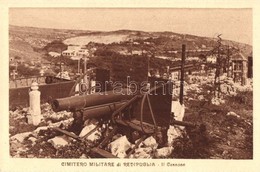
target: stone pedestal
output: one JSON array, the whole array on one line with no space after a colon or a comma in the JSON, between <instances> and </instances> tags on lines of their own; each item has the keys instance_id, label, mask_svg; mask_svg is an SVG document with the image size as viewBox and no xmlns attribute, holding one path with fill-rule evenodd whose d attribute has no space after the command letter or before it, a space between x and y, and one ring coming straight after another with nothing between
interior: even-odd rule
<instances>
[{"instance_id":1,"label":"stone pedestal","mask_svg":"<svg viewBox=\"0 0 260 172\"><path fill-rule=\"evenodd\" d=\"M41 94L39 90L38 89L38 83L34 82L33 82L31 87L31 91L29 93L30 105L29 109L28 122L29 124L33 124L35 126L39 125L39 122L40 124L42 118L40 106L40 94Z\"/></svg>"}]
</instances>

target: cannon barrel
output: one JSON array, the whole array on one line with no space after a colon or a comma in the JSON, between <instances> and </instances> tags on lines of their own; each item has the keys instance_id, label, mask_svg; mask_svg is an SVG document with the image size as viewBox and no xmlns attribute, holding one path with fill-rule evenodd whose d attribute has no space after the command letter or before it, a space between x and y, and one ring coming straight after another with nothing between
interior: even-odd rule
<instances>
[{"instance_id":1,"label":"cannon barrel","mask_svg":"<svg viewBox=\"0 0 260 172\"><path fill-rule=\"evenodd\" d=\"M122 106L126 103L126 101L122 101L120 102L116 102L102 105L94 106L83 109L82 114L83 121L87 121L85 120L92 118L96 118L108 116L111 117L112 113L116 110Z\"/></svg>"},{"instance_id":2,"label":"cannon barrel","mask_svg":"<svg viewBox=\"0 0 260 172\"><path fill-rule=\"evenodd\" d=\"M125 89L122 89L119 94L118 90L115 95L115 91L109 91L102 93L104 94L98 93L96 93L89 95L75 96L58 99L55 99L52 103L52 109L56 112L65 110L69 111L73 111L89 107L94 106L110 103L117 102L130 99L133 95L129 95L129 90Z\"/></svg>"}]
</instances>

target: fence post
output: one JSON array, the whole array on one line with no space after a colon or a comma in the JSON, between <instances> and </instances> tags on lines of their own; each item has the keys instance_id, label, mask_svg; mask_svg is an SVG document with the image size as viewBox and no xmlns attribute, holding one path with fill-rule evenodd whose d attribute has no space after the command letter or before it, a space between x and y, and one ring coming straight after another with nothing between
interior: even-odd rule
<instances>
[{"instance_id":1,"label":"fence post","mask_svg":"<svg viewBox=\"0 0 260 172\"><path fill-rule=\"evenodd\" d=\"M181 71L180 86L180 93L179 97L180 95L179 100L181 105L183 104L183 100L184 84L184 72L185 60L186 46L184 43L182 46L182 56L181 67Z\"/></svg>"}]
</instances>

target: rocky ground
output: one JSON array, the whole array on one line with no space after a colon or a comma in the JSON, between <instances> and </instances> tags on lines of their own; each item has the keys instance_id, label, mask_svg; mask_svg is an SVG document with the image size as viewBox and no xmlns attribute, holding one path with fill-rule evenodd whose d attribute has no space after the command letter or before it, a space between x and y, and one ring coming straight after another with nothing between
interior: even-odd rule
<instances>
[{"instance_id":1,"label":"rocky ground","mask_svg":"<svg viewBox=\"0 0 260 172\"><path fill-rule=\"evenodd\" d=\"M190 128L182 128L175 126L170 126L168 133L168 146L160 148L153 137L149 137L142 142L129 158L178 158L193 159L197 158L202 159L253 159L253 103L252 82L243 87L224 76L220 80L220 89L216 98L213 86L213 78L208 75L199 73L188 77L185 83L185 97L184 101L185 107L185 115L179 118L191 123L202 124L200 130L194 130ZM90 148L98 142L104 137L102 133L108 126L104 124L82 141L78 141L55 131L51 128L56 127L67 129L72 125L73 121L72 113L63 111L57 113L53 112L49 104L41 104L43 118L38 127L27 123L27 116L28 108L19 108L14 111L10 111L9 115L10 129L9 127L10 139L10 156L15 157L40 158L90 158L89 154ZM125 158L128 151L135 145L128 141L124 135L117 134L113 138L112 142L105 149L120 158ZM82 139L87 133L98 125L99 121L93 120L85 122L85 126L78 134Z\"/></svg>"},{"instance_id":2,"label":"rocky ground","mask_svg":"<svg viewBox=\"0 0 260 172\"><path fill-rule=\"evenodd\" d=\"M199 158L222 159L253 159L253 102L252 81L249 81L248 85L244 86L235 83L230 79L224 76L220 77L220 89L218 98L214 97L213 86L213 78L196 75L190 77L190 80L186 87L186 91L185 104L186 108L185 115L183 120L186 121L200 123L204 124L206 128L205 132L201 134L187 129L187 136L177 139L175 145L176 145L173 154L173 158Z\"/></svg>"}]
</instances>

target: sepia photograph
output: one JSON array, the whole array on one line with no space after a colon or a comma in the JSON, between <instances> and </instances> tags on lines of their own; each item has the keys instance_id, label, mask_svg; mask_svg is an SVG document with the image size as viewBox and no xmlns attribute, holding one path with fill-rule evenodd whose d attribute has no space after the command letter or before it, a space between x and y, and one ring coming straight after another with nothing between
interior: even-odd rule
<instances>
[{"instance_id":1,"label":"sepia photograph","mask_svg":"<svg viewBox=\"0 0 260 172\"><path fill-rule=\"evenodd\" d=\"M258 148L260 141L257 99L259 79L257 75L259 36L256 28L260 26L258 20L257 3L253 1L236 3L232 1L224 3L200 0L196 3L186 0L182 2L162 1L149 3L145 0L140 3L115 1L111 4L91 1L73 3L66 0L59 2L37 0L33 3L13 0L9 2L0 0L0 22L0 31L1 85L0 156L0 171L128 171L232 171L256 171L259 165Z\"/></svg>"},{"instance_id":2,"label":"sepia photograph","mask_svg":"<svg viewBox=\"0 0 260 172\"><path fill-rule=\"evenodd\" d=\"M10 157L17 158L127 158L214 159L253 159L253 61L252 38L252 9L168 9L78 8L9 8L9 129Z\"/></svg>"}]
</instances>

